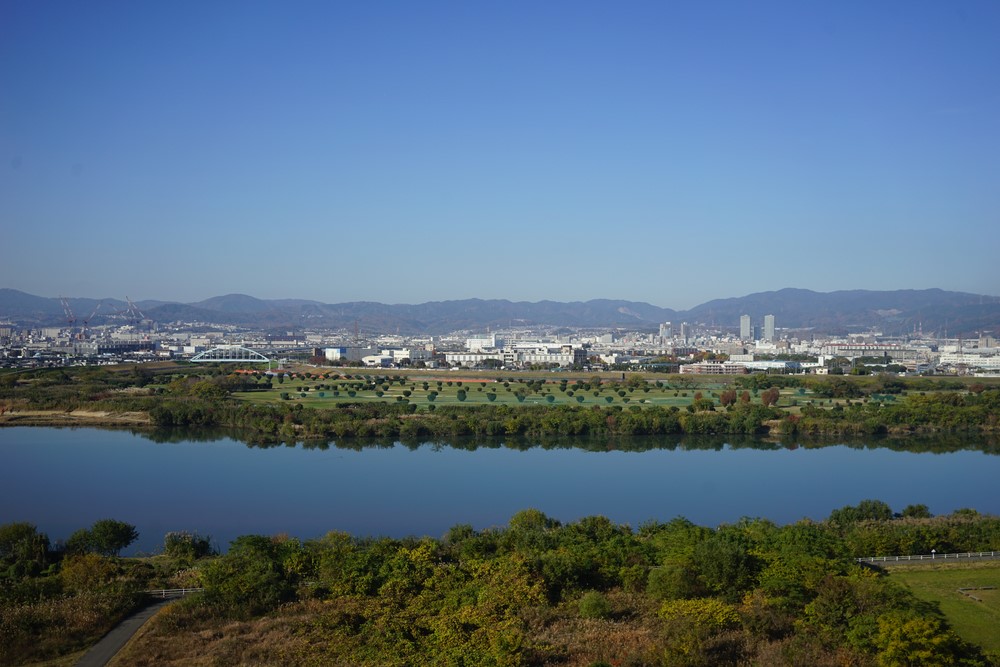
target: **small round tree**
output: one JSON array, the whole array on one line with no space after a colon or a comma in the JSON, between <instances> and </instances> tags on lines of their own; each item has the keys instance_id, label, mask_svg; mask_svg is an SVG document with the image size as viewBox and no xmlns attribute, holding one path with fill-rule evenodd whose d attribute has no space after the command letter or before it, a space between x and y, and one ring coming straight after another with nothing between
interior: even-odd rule
<instances>
[{"instance_id":1,"label":"small round tree","mask_svg":"<svg viewBox=\"0 0 1000 667\"><path fill-rule=\"evenodd\" d=\"M133 543L138 537L138 533L134 525L111 519L103 519L94 523L89 532L92 546L97 553L107 556L117 556L121 550Z\"/></svg>"},{"instance_id":2,"label":"small round tree","mask_svg":"<svg viewBox=\"0 0 1000 667\"><path fill-rule=\"evenodd\" d=\"M610 604L605 596L599 592L595 591L590 591L581 598L579 605L579 612L581 617L591 619L603 619L608 618L611 614L611 608Z\"/></svg>"}]
</instances>

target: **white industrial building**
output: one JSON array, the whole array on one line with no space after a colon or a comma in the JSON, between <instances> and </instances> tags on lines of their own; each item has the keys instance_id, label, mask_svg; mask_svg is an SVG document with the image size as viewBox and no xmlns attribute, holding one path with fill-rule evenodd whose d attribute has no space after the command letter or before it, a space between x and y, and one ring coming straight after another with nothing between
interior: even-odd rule
<instances>
[{"instance_id":1,"label":"white industrial building","mask_svg":"<svg viewBox=\"0 0 1000 667\"><path fill-rule=\"evenodd\" d=\"M380 349L373 347L346 346L344 347L338 347L324 348L324 355L327 360L332 361L345 361L349 362L356 361L362 361L364 357L380 353Z\"/></svg>"},{"instance_id":2,"label":"white industrial building","mask_svg":"<svg viewBox=\"0 0 1000 667\"><path fill-rule=\"evenodd\" d=\"M519 343L513 346L491 351L477 351L446 353L445 358L449 364L470 367L481 365L484 361L493 359L508 367L517 367L535 365L545 365L567 367L577 365L583 365L586 361L586 351L582 348L569 345L549 345L542 343Z\"/></svg>"},{"instance_id":3,"label":"white industrial building","mask_svg":"<svg viewBox=\"0 0 1000 667\"><path fill-rule=\"evenodd\" d=\"M479 365L488 360L495 360L503 364L503 359L502 354L498 351L490 352L447 352L444 354L445 360L450 366L457 366L474 367Z\"/></svg>"},{"instance_id":4,"label":"white industrial building","mask_svg":"<svg viewBox=\"0 0 1000 667\"><path fill-rule=\"evenodd\" d=\"M381 355L390 357L393 363L397 365L405 361L413 362L420 361L428 361L432 359L433 355L433 351L422 348L387 348L381 350Z\"/></svg>"},{"instance_id":5,"label":"white industrial building","mask_svg":"<svg viewBox=\"0 0 1000 667\"><path fill-rule=\"evenodd\" d=\"M741 364L726 362L707 361L697 363L685 364L681 364L679 370L680 374L728 375L739 375L747 373L747 369Z\"/></svg>"},{"instance_id":6,"label":"white industrial building","mask_svg":"<svg viewBox=\"0 0 1000 667\"><path fill-rule=\"evenodd\" d=\"M467 338L465 342L466 349L471 352L480 352L484 350L493 350L501 348L504 344L504 341L498 337L496 333L492 333L487 335Z\"/></svg>"},{"instance_id":7,"label":"white industrial building","mask_svg":"<svg viewBox=\"0 0 1000 667\"><path fill-rule=\"evenodd\" d=\"M909 360L922 358L925 353L923 351L894 344L864 343L833 343L824 345L820 349L821 354L833 357L842 357L850 359L861 357L873 357L886 356L895 361Z\"/></svg>"},{"instance_id":8,"label":"white industrial building","mask_svg":"<svg viewBox=\"0 0 1000 667\"><path fill-rule=\"evenodd\" d=\"M1000 355L993 354L989 355L970 353L943 353L939 360L939 365L956 367L961 366L972 369L979 369L987 371L1000 371Z\"/></svg>"}]
</instances>

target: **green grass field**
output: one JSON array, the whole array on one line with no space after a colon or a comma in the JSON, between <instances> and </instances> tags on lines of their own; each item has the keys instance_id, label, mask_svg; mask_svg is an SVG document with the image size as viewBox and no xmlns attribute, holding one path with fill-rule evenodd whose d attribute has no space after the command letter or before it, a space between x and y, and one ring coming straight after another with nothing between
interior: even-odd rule
<instances>
[{"instance_id":1,"label":"green grass field","mask_svg":"<svg viewBox=\"0 0 1000 667\"><path fill-rule=\"evenodd\" d=\"M628 386L617 379L602 378L601 386L582 390L573 386L577 379L590 383L590 378L566 377L562 374L520 374L513 376L479 373L467 371L463 373L438 373L380 374L371 372L351 373L351 379L318 379L299 376L284 379L280 385L276 380L269 391L235 393L236 397L248 401L270 403L292 402L311 407L331 407L343 402L373 401L382 402L408 402L424 409L431 405L572 405L590 407L674 406L684 408L693 402L697 393L718 403L718 394L729 386L717 380L710 382L685 380L678 382L675 376L662 380L659 388L653 381L644 386ZM792 400L804 398L792 391L783 392L779 405L787 406ZM383 379L374 389L371 383L377 378ZM465 401L458 398L462 389L465 393ZM759 398L755 396L751 400L759 402Z\"/></svg>"},{"instance_id":2,"label":"green grass field","mask_svg":"<svg viewBox=\"0 0 1000 667\"><path fill-rule=\"evenodd\" d=\"M889 578L906 586L920 599L937 604L958 635L967 641L979 645L992 654L1000 656L1000 563L993 562L943 565L918 565L893 567L890 571ZM970 591L979 601L974 600L958 592L959 588L975 588L994 586L995 590Z\"/></svg>"}]
</instances>

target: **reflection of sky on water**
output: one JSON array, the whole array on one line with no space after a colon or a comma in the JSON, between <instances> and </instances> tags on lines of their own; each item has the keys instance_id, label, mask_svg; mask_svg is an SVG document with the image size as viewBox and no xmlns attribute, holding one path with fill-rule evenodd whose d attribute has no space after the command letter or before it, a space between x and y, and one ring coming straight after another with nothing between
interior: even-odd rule
<instances>
[{"instance_id":1,"label":"reflection of sky on water","mask_svg":"<svg viewBox=\"0 0 1000 667\"><path fill-rule=\"evenodd\" d=\"M898 511L910 503L925 503L938 515L964 506L1000 514L1000 498L995 483L1000 477L1000 457L965 451L947 454L920 454L839 446L816 449L651 450L640 452L591 452L574 449L530 449L482 448L470 451L446 447L342 449L250 448L231 440L158 444L131 433L85 429L0 428L0 522L33 521L55 541L104 517L125 520L139 527L141 550L155 550L168 530L190 530L212 535L222 547L239 534L284 532L306 539L337 529L360 535L441 535L453 524L468 523L479 529L503 524L517 511L533 506L564 522L597 513L634 527L649 519L668 520L679 515L708 526L757 515L783 524L805 517L822 520L833 509L868 498L882 499Z\"/></svg>"}]
</instances>

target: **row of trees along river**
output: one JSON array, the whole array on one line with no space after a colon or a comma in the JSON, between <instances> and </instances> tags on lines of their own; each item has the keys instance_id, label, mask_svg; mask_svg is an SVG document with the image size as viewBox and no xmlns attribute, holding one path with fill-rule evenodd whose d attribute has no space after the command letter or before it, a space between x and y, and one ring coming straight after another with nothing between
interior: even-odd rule
<instances>
[{"instance_id":1,"label":"row of trees along river","mask_svg":"<svg viewBox=\"0 0 1000 667\"><path fill-rule=\"evenodd\" d=\"M909 434L914 432L995 433L1000 427L1000 390L997 385L943 378L814 378L758 375L731 379L633 376L623 381L563 377L556 381L529 377L470 382L395 376L306 373L287 376L295 396L275 388L275 379L260 373L234 374L227 370L170 366L160 371L75 368L0 375L0 411L11 414L30 409L144 412L155 426L224 426L240 428L256 441L301 440L375 436L414 439L469 435L543 437L557 435L761 434L780 436Z\"/></svg>"}]
</instances>

